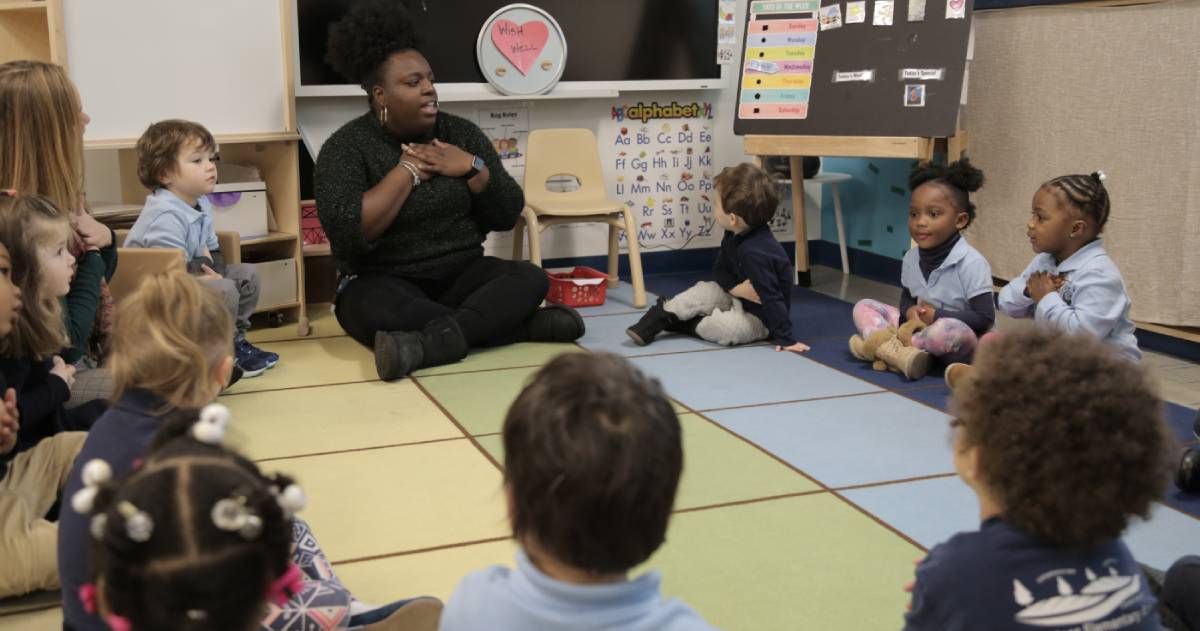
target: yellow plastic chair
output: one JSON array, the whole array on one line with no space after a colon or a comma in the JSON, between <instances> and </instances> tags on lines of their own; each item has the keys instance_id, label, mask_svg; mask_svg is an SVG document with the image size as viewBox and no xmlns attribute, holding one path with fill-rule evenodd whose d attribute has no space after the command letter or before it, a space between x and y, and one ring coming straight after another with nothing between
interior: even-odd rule
<instances>
[{"instance_id":1,"label":"yellow plastic chair","mask_svg":"<svg viewBox=\"0 0 1200 631\"><path fill-rule=\"evenodd\" d=\"M529 133L524 180L525 207L514 229L513 259L523 259L523 233L528 226L530 261L541 266L540 233L549 227L568 223L601 222L609 225L608 256L608 276L610 289L618 284L619 231L624 230L627 237L629 264L634 292L634 306L640 308L647 304L636 226L632 212L624 205L608 197L605 189L597 142L593 133L586 129L540 129ZM547 189L546 182L553 176L573 176L579 180L579 190L558 193Z\"/></svg>"}]
</instances>

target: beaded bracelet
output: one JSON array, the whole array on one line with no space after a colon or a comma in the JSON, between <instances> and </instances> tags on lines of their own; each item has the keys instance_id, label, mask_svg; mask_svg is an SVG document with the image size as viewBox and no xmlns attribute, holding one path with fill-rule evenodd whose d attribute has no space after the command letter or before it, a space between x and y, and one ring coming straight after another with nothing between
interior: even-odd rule
<instances>
[{"instance_id":1,"label":"beaded bracelet","mask_svg":"<svg viewBox=\"0 0 1200 631\"><path fill-rule=\"evenodd\" d=\"M420 183L420 179L418 171L415 165L402 159L399 164L409 171L413 178L413 188L417 187Z\"/></svg>"}]
</instances>

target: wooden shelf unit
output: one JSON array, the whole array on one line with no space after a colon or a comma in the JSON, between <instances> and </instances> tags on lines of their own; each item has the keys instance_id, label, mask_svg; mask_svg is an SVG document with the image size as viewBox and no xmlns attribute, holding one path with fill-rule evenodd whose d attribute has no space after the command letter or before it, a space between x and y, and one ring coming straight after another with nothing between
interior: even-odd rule
<instances>
[{"instance_id":1,"label":"wooden shelf unit","mask_svg":"<svg viewBox=\"0 0 1200 631\"><path fill-rule=\"evenodd\" d=\"M316 257L331 256L331 246L327 243L320 244L304 245L303 248L303 253L305 257Z\"/></svg>"},{"instance_id":2,"label":"wooden shelf unit","mask_svg":"<svg viewBox=\"0 0 1200 631\"><path fill-rule=\"evenodd\" d=\"M255 166L266 184L266 192L274 220L272 232L266 237L242 241L240 254L246 259L261 261L291 259L294 263L297 300L283 305L267 306L261 311L281 312L285 320L296 323L299 335L306 336L310 332L305 300L304 255L300 236L299 135L296 130L294 94L294 69L291 25L294 1L278 0L281 15L280 46L284 69L280 104L284 117L283 132L215 134L222 159L228 162ZM20 59L34 59L67 66L67 50L63 24L63 0L0 0L0 63ZM136 138L89 139L85 144L85 151L115 150L120 182L121 202L142 205L148 192L137 179Z\"/></svg>"},{"instance_id":3,"label":"wooden shelf unit","mask_svg":"<svg viewBox=\"0 0 1200 631\"><path fill-rule=\"evenodd\" d=\"M43 61L65 65L66 49L62 26L62 0L15 1L11 0L0 0L0 63L24 59Z\"/></svg>"},{"instance_id":4,"label":"wooden shelf unit","mask_svg":"<svg viewBox=\"0 0 1200 631\"><path fill-rule=\"evenodd\" d=\"M221 159L225 162L255 167L264 181L275 227L266 237L242 239L241 244L242 260L252 259L261 262L265 260L293 259L295 264L298 301L264 308L260 311L282 312L286 322L294 322L301 337L309 333L304 287L304 254L300 237L299 160L299 135L294 133L263 134L217 135ZM86 150L116 150L119 167L122 203L142 204L148 192L137 179L136 138L85 142Z\"/></svg>"},{"instance_id":5,"label":"wooden shelf unit","mask_svg":"<svg viewBox=\"0 0 1200 631\"><path fill-rule=\"evenodd\" d=\"M241 244L243 248L253 246L291 241L297 239L297 234L288 232L270 231L269 235L262 237L250 238L242 240Z\"/></svg>"}]
</instances>

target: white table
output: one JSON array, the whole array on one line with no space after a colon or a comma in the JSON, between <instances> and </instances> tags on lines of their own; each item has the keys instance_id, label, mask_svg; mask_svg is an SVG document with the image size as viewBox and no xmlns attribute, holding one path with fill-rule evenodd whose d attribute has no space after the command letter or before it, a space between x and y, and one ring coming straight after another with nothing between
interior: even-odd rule
<instances>
[{"instance_id":1,"label":"white table","mask_svg":"<svg viewBox=\"0 0 1200 631\"><path fill-rule=\"evenodd\" d=\"M843 173L822 171L810 178L805 178L805 182L815 182L821 184L830 184L834 203L836 227L843 274L849 274L847 247L839 188L839 183L851 180L853 176ZM807 235L803 235L806 240Z\"/></svg>"}]
</instances>

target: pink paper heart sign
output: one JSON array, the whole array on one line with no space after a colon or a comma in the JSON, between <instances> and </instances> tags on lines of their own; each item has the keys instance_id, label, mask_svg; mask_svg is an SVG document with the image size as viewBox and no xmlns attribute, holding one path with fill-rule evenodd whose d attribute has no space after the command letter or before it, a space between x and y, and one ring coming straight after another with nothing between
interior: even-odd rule
<instances>
[{"instance_id":1,"label":"pink paper heart sign","mask_svg":"<svg viewBox=\"0 0 1200 631\"><path fill-rule=\"evenodd\" d=\"M519 70L523 75L527 75L543 50L549 38L549 28L545 22L534 20L519 24L507 19L500 19L492 25L491 39L501 54Z\"/></svg>"}]
</instances>

